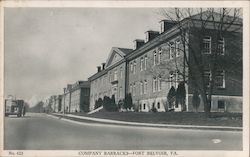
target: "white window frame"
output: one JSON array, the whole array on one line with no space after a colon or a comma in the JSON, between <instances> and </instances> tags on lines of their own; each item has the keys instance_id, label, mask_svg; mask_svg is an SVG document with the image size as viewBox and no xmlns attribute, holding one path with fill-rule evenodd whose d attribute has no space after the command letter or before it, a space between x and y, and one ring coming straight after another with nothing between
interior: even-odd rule
<instances>
[{"instance_id":1,"label":"white window frame","mask_svg":"<svg viewBox=\"0 0 250 157\"><path fill-rule=\"evenodd\" d=\"M133 67L134 69L133 63L131 60L130 65L130 72L133 73Z\"/></svg>"},{"instance_id":2,"label":"white window frame","mask_svg":"<svg viewBox=\"0 0 250 157\"><path fill-rule=\"evenodd\" d=\"M174 53L175 48L174 43L170 43L169 46L169 59L173 59L174 57L175 51Z\"/></svg>"},{"instance_id":3,"label":"white window frame","mask_svg":"<svg viewBox=\"0 0 250 157\"><path fill-rule=\"evenodd\" d=\"M140 71L143 71L143 62L144 58L142 56L140 59Z\"/></svg>"},{"instance_id":4,"label":"white window frame","mask_svg":"<svg viewBox=\"0 0 250 157\"><path fill-rule=\"evenodd\" d=\"M211 43L212 39L211 36L205 36L203 39L202 49L202 53L205 54L211 54ZM204 44L206 44L204 43L209 44L209 52L205 51ZM209 38L209 39L208 40L208 38Z\"/></svg>"},{"instance_id":5,"label":"white window frame","mask_svg":"<svg viewBox=\"0 0 250 157\"><path fill-rule=\"evenodd\" d=\"M216 85L217 88L225 88L225 70L217 70L216 73L215 78L218 77L218 71L221 71L220 75L221 73L222 75L222 80L223 78L222 82L223 80L222 85L223 86L218 86Z\"/></svg>"},{"instance_id":6,"label":"white window frame","mask_svg":"<svg viewBox=\"0 0 250 157\"><path fill-rule=\"evenodd\" d=\"M144 67L145 71L147 68L147 59L148 61L147 55L145 55L144 60L144 65L145 63Z\"/></svg>"},{"instance_id":7,"label":"white window frame","mask_svg":"<svg viewBox=\"0 0 250 157\"><path fill-rule=\"evenodd\" d=\"M147 80L144 80L144 94L147 94Z\"/></svg>"},{"instance_id":8,"label":"white window frame","mask_svg":"<svg viewBox=\"0 0 250 157\"><path fill-rule=\"evenodd\" d=\"M116 67L114 70L114 80L113 78L114 81L118 80L118 75L117 74L118 72Z\"/></svg>"},{"instance_id":9,"label":"white window frame","mask_svg":"<svg viewBox=\"0 0 250 157\"><path fill-rule=\"evenodd\" d=\"M156 62L157 56L157 52L155 51L153 51L153 64L155 67L157 60Z\"/></svg>"},{"instance_id":10,"label":"white window frame","mask_svg":"<svg viewBox=\"0 0 250 157\"><path fill-rule=\"evenodd\" d=\"M137 95L136 94L136 83L134 83L133 86L133 96Z\"/></svg>"},{"instance_id":11,"label":"white window frame","mask_svg":"<svg viewBox=\"0 0 250 157\"><path fill-rule=\"evenodd\" d=\"M162 85L161 76L159 76L157 80L158 84L157 82L158 86L158 91L161 91L162 87Z\"/></svg>"},{"instance_id":12,"label":"white window frame","mask_svg":"<svg viewBox=\"0 0 250 157\"><path fill-rule=\"evenodd\" d=\"M219 49L219 44L220 46L222 42L222 53L219 52L219 55L224 55L225 53L225 39L223 37L221 41L221 39L218 40L218 51Z\"/></svg>"},{"instance_id":13,"label":"white window frame","mask_svg":"<svg viewBox=\"0 0 250 157\"><path fill-rule=\"evenodd\" d=\"M140 85L140 95L144 94L143 93L143 82L141 80Z\"/></svg>"},{"instance_id":14,"label":"white window frame","mask_svg":"<svg viewBox=\"0 0 250 157\"><path fill-rule=\"evenodd\" d=\"M136 60L134 60L133 65L134 69L133 67L133 72L135 75L136 71Z\"/></svg>"},{"instance_id":15,"label":"white window frame","mask_svg":"<svg viewBox=\"0 0 250 157\"><path fill-rule=\"evenodd\" d=\"M162 58L162 49L163 48L159 47L158 52L158 66L161 62Z\"/></svg>"},{"instance_id":16,"label":"white window frame","mask_svg":"<svg viewBox=\"0 0 250 157\"><path fill-rule=\"evenodd\" d=\"M209 81L207 85L207 87L210 87L211 77L212 79L211 70L204 70L204 77L205 79L207 74L209 76L209 80L207 81ZM206 82L205 81L205 83L206 83Z\"/></svg>"},{"instance_id":17,"label":"white window frame","mask_svg":"<svg viewBox=\"0 0 250 157\"><path fill-rule=\"evenodd\" d=\"M158 86L157 82L158 82L156 77L153 77L153 92L156 92L157 90L157 86Z\"/></svg>"}]
</instances>

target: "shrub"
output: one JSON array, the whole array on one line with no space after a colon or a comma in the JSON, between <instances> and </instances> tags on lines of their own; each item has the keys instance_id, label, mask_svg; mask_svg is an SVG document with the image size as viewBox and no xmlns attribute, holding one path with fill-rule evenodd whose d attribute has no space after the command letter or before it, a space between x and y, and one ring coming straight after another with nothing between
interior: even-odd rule
<instances>
[{"instance_id":1,"label":"shrub","mask_svg":"<svg viewBox=\"0 0 250 157\"><path fill-rule=\"evenodd\" d=\"M151 111L155 113L158 112L156 108L154 107L152 107Z\"/></svg>"},{"instance_id":2,"label":"shrub","mask_svg":"<svg viewBox=\"0 0 250 157\"><path fill-rule=\"evenodd\" d=\"M186 107L185 103L186 93L185 86L184 82L180 82L176 91L176 108L180 102L182 111L186 111Z\"/></svg>"},{"instance_id":3,"label":"shrub","mask_svg":"<svg viewBox=\"0 0 250 157\"><path fill-rule=\"evenodd\" d=\"M127 109L131 109L133 106L132 98L131 93L127 94L126 93L125 99L124 108Z\"/></svg>"},{"instance_id":4,"label":"shrub","mask_svg":"<svg viewBox=\"0 0 250 157\"><path fill-rule=\"evenodd\" d=\"M102 98L99 98L96 102L95 100L95 104L94 109L96 109L102 106L103 105L103 101Z\"/></svg>"},{"instance_id":5,"label":"shrub","mask_svg":"<svg viewBox=\"0 0 250 157\"><path fill-rule=\"evenodd\" d=\"M118 109L115 103L115 97L113 94L111 100L109 97L105 96L103 102L103 106L106 111L113 112L118 110Z\"/></svg>"}]
</instances>

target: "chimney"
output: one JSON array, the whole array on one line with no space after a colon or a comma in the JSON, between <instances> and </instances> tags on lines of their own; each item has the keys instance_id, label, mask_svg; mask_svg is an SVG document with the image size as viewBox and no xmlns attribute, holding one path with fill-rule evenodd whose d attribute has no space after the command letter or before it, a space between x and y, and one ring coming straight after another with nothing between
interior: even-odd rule
<instances>
[{"instance_id":1,"label":"chimney","mask_svg":"<svg viewBox=\"0 0 250 157\"><path fill-rule=\"evenodd\" d=\"M71 84L67 84L67 89L71 89L72 85Z\"/></svg>"},{"instance_id":2,"label":"chimney","mask_svg":"<svg viewBox=\"0 0 250 157\"><path fill-rule=\"evenodd\" d=\"M176 21L166 20L162 20L158 23L160 23L160 33L162 33L168 30L173 27L173 26L177 24L177 22Z\"/></svg>"},{"instance_id":3,"label":"chimney","mask_svg":"<svg viewBox=\"0 0 250 157\"><path fill-rule=\"evenodd\" d=\"M63 88L64 93L66 93L66 88Z\"/></svg>"},{"instance_id":4,"label":"chimney","mask_svg":"<svg viewBox=\"0 0 250 157\"><path fill-rule=\"evenodd\" d=\"M134 50L139 48L140 47L145 43L144 40L139 39L135 39L137 40L134 40Z\"/></svg>"},{"instance_id":5,"label":"chimney","mask_svg":"<svg viewBox=\"0 0 250 157\"><path fill-rule=\"evenodd\" d=\"M100 72L101 70L101 66L97 66L97 72Z\"/></svg>"},{"instance_id":6,"label":"chimney","mask_svg":"<svg viewBox=\"0 0 250 157\"><path fill-rule=\"evenodd\" d=\"M145 32L146 36L146 38L145 42L147 42L153 39L160 34L158 33L160 32L156 31L148 30L150 31Z\"/></svg>"},{"instance_id":7,"label":"chimney","mask_svg":"<svg viewBox=\"0 0 250 157\"><path fill-rule=\"evenodd\" d=\"M102 70L106 69L105 68L105 64L107 63L102 63Z\"/></svg>"}]
</instances>

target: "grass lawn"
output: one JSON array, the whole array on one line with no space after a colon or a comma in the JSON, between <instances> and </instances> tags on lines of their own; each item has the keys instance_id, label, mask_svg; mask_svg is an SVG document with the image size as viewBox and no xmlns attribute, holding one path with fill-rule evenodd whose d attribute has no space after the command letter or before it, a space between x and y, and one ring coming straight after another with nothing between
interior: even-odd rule
<instances>
[{"instance_id":1,"label":"grass lawn","mask_svg":"<svg viewBox=\"0 0 250 157\"><path fill-rule=\"evenodd\" d=\"M159 112L157 113L149 112L101 112L97 112L88 116L86 113L75 113L76 115L80 115L90 117L100 118L107 119L117 120L133 122L153 123L156 124L170 124L189 125L193 125L212 126L225 126L242 127L242 114L240 113L221 113L217 112L215 113L211 113L211 118L207 118L205 117L205 113L183 112Z\"/></svg>"}]
</instances>

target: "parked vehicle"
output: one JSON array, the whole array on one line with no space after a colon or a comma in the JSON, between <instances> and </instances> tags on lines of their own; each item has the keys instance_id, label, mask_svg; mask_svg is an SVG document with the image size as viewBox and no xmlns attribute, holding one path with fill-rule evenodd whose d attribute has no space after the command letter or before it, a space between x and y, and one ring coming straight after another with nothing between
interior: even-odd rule
<instances>
[{"instance_id":1,"label":"parked vehicle","mask_svg":"<svg viewBox=\"0 0 250 157\"><path fill-rule=\"evenodd\" d=\"M13 115L17 115L17 117L20 117L25 115L25 111L24 100L20 100L6 99L5 102L5 116Z\"/></svg>"}]
</instances>

